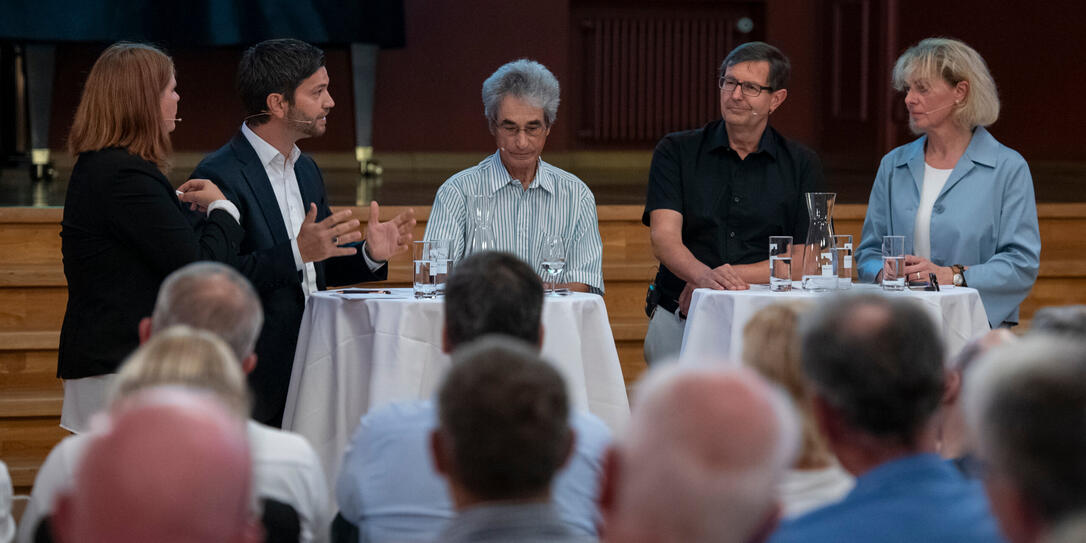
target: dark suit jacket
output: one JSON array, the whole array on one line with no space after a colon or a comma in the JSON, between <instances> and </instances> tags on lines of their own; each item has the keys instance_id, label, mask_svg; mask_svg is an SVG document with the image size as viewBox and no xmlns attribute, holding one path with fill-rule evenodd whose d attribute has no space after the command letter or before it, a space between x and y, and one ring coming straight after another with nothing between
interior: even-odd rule
<instances>
[{"instance_id":1,"label":"dark suit jacket","mask_svg":"<svg viewBox=\"0 0 1086 543\"><path fill-rule=\"evenodd\" d=\"M257 367L248 377L256 395L253 418L266 424L280 426L305 302L300 271L296 269L290 238L267 174L256 153L240 130L228 143L202 160L190 177L210 179L238 206L246 233L241 246L238 268L249 279L260 294L265 314L265 323L256 347ZM315 263L318 287L322 289L329 285L344 285L387 278L387 265L375 273L370 270L362 254L362 244L357 244L358 252L353 256L337 257ZM321 173L312 158L302 154L294 167L305 210L313 203L317 204L319 221L331 214Z\"/></svg>"},{"instance_id":2,"label":"dark suit jacket","mask_svg":"<svg viewBox=\"0 0 1086 543\"><path fill-rule=\"evenodd\" d=\"M68 185L61 230L63 262L68 285L68 300L61 332L58 359L58 378L71 379L112 373L138 344L138 324L141 318L151 315L160 284L167 275L186 264L199 260L219 260L234 266L244 233L240 225L225 211L217 210L194 231L173 188L155 165L120 148L109 148L79 154Z\"/></svg>"}]
</instances>

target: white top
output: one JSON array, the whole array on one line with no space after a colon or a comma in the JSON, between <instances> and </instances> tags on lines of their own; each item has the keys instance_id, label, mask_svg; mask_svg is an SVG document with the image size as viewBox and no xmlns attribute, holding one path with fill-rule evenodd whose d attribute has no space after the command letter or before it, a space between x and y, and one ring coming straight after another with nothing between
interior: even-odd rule
<instances>
[{"instance_id":1,"label":"white top","mask_svg":"<svg viewBox=\"0 0 1086 543\"><path fill-rule=\"evenodd\" d=\"M325 477L315 451L301 436L248 421L247 427L253 463L253 496L259 498L270 498L292 506L298 514L303 542L327 542L331 518ZM50 452L37 475L29 502L20 522L17 542L32 543L37 525L52 512L55 497L74 480L75 471L86 448L95 434L91 432L67 437Z\"/></svg>"},{"instance_id":2,"label":"white top","mask_svg":"<svg viewBox=\"0 0 1086 543\"><path fill-rule=\"evenodd\" d=\"M11 513L11 509L13 498L13 486L5 463L0 460L0 543L10 543L13 539L15 532L15 524Z\"/></svg>"},{"instance_id":3,"label":"white top","mask_svg":"<svg viewBox=\"0 0 1086 543\"><path fill-rule=\"evenodd\" d=\"M914 230L914 255L930 260L931 249L930 242L930 230L932 211L939 194L945 185L953 169L937 169L925 163L925 170L920 199L918 204Z\"/></svg>"},{"instance_id":4,"label":"white top","mask_svg":"<svg viewBox=\"0 0 1086 543\"><path fill-rule=\"evenodd\" d=\"M790 469L779 486L784 518L793 518L813 510L838 501L854 487L854 478L836 463L828 468L809 470Z\"/></svg>"}]
</instances>

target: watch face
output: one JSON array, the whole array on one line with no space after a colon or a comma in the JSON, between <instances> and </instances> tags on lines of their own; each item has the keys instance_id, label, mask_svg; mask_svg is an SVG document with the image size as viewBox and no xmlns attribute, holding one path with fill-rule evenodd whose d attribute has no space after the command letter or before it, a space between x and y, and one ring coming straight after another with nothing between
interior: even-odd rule
<instances>
[{"instance_id":1,"label":"watch face","mask_svg":"<svg viewBox=\"0 0 1086 543\"><path fill-rule=\"evenodd\" d=\"M955 273L953 277L953 284L956 286L961 286L962 282L962 275L959 273Z\"/></svg>"}]
</instances>

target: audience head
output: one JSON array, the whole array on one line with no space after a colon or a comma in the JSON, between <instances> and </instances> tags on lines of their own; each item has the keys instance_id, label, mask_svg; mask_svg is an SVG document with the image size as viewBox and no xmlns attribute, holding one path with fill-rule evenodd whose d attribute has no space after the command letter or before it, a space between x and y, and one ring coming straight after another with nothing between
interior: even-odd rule
<instances>
[{"instance_id":1,"label":"audience head","mask_svg":"<svg viewBox=\"0 0 1086 543\"><path fill-rule=\"evenodd\" d=\"M896 449L912 450L934 447L934 439L929 445L924 438L944 391L945 375L943 342L933 320L921 305L911 300L872 294L844 296L825 301L801 321L803 371L813 387L816 411L824 433L844 465L838 445L878 445ZM852 439L864 435L862 440Z\"/></svg>"},{"instance_id":2,"label":"audience head","mask_svg":"<svg viewBox=\"0 0 1086 543\"><path fill-rule=\"evenodd\" d=\"M1070 305L1068 306L1053 306L1041 308L1034 313L1030 323L1030 334L1039 333L1062 336L1072 339L1086 340L1086 305Z\"/></svg>"},{"instance_id":3,"label":"audience head","mask_svg":"<svg viewBox=\"0 0 1086 543\"><path fill-rule=\"evenodd\" d=\"M543 285L537 274L517 256L503 252L474 253L458 263L448 278L445 297L444 350L450 352L462 345L488 334L501 334L521 340L538 347L542 344L541 320L543 301Z\"/></svg>"},{"instance_id":4,"label":"audience head","mask_svg":"<svg viewBox=\"0 0 1086 543\"><path fill-rule=\"evenodd\" d=\"M731 51L722 62L719 71L719 78L723 78L728 68L735 65L747 62L767 62L769 66L768 86L774 91L786 89L789 81L791 68L789 59L776 47L764 42L754 41L741 44Z\"/></svg>"},{"instance_id":5,"label":"audience head","mask_svg":"<svg viewBox=\"0 0 1086 543\"><path fill-rule=\"evenodd\" d=\"M491 126L496 127L499 122L500 107L504 98L508 96L520 99L543 110L545 124L548 128L555 122L560 99L560 87L557 79L546 67L538 62L526 59L518 59L502 66L484 81L482 89L482 97L484 105L484 113Z\"/></svg>"},{"instance_id":6,"label":"audience head","mask_svg":"<svg viewBox=\"0 0 1086 543\"><path fill-rule=\"evenodd\" d=\"M511 500L545 500L549 495L551 480L570 455L574 437L569 424L569 403L565 383L555 368L541 358L530 345L512 338L491 336L464 346L452 354L453 364L439 391L439 427L432 435L432 445L436 466L449 480L454 502L460 509L479 502Z\"/></svg>"},{"instance_id":7,"label":"audience head","mask_svg":"<svg viewBox=\"0 0 1086 543\"><path fill-rule=\"evenodd\" d=\"M893 69L892 82L894 88L901 92L913 87L929 88L938 81L954 88L963 85L965 95L956 102L950 113L951 120L961 127L971 130L978 126L989 126L997 121L1000 109L1000 103L995 83L984 60L975 49L959 40L947 38L927 38L906 50L897 60ZM910 119L910 127L917 133L924 132Z\"/></svg>"},{"instance_id":8,"label":"audience head","mask_svg":"<svg viewBox=\"0 0 1086 543\"><path fill-rule=\"evenodd\" d=\"M758 311L746 324L743 331L743 361L745 365L754 369L764 378L784 389L798 410L801 422L802 438L797 465L803 467L825 466L832 461L832 456L817 427L810 404L810 394L801 369L800 343L798 325L801 314L811 308L809 303L797 301L792 303L779 303L768 306Z\"/></svg>"},{"instance_id":9,"label":"audience head","mask_svg":"<svg viewBox=\"0 0 1086 543\"><path fill-rule=\"evenodd\" d=\"M237 88L246 112L246 124L255 127L266 123L274 117L273 110L282 107L289 108L297 103L296 93L303 82L325 67L324 51L310 44L296 39L270 39L253 45L244 52L239 65L237 76Z\"/></svg>"},{"instance_id":10,"label":"audience head","mask_svg":"<svg viewBox=\"0 0 1086 543\"><path fill-rule=\"evenodd\" d=\"M769 533L777 518L777 484L793 461L798 444L798 424L787 398L750 370L673 364L653 369L636 391L632 414L626 430L608 454L600 503L607 541L749 542Z\"/></svg>"},{"instance_id":11,"label":"audience head","mask_svg":"<svg viewBox=\"0 0 1086 543\"><path fill-rule=\"evenodd\" d=\"M962 458L972 453L974 446L968 427L965 423L962 408L962 391L965 384L987 352L995 347L1017 341L1017 336L1005 328L996 328L972 340L948 363L946 390L943 401L939 432L939 453L946 458Z\"/></svg>"},{"instance_id":12,"label":"audience head","mask_svg":"<svg viewBox=\"0 0 1086 543\"><path fill-rule=\"evenodd\" d=\"M236 415L241 418L247 418L249 411L249 400L245 377L240 364L228 346L216 335L206 331L196 330L183 325L176 325L157 334L137 349L121 366L114 384L111 406L122 403L127 397L147 388L169 385L183 386L210 392Z\"/></svg>"},{"instance_id":13,"label":"audience head","mask_svg":"<svg viewBox=\"0 0 1086 543\"><path fill-rule=\"evenodd\" d=\"M260 531L250 514L251 467L246 433L242 421L211 397L179 388L147 389L121 403L110 414L109 424L94 433L77 468L71 488L58 496L53 518L53 531L60 542L103 543L154 541L163 543L260 541Z\"/></svg>"},{"instance_id":14,"label":"audience head","mask_svg":"<svg viewBox=\"0 0 1086 543\"><path fill-rule=\"evenodd\" d=\"M254 348L263 324L263 311L259 297L249 282L235 270L223 264L211 262L197 262L185 266L170 274L161 285L151 319L141 323L141 339L145 341L153 334L175 325L184 325L216 334L229 345L237 359L244 362L247 370L251 370L255 360Z\"/></svg>"},{"instance_id":15,"label":"audience head","mask_svg":"<svg viewBox=\"0 0 1086 543\"><path fill-rule=\"evenodd\" d=\"M1014 543L1038 541L1044 533L1068 516L1086 509L1086 346L1083 342L1052 336L1036 335L992 351L966 384L965 395L966 420L975 433L979 457L987 467L985 482L992 508L1009 540Z\"/></svg>"},{"instance_id":16,"label":"audience head","mask_svg":"<svg viewBox=\"0 0 1086 543\"><path fill-rule=\"evenodd\" d=\"M138 43L118 42L106 48L97 59L87 78L68 137L68 150L73 154L113 147L119 147L154 164L164 171L168 169L171 150L169 132L173 130L177 103L173 88L175 71L172 59L161 50L151 45ZM172 113L163 111L173 107Z\"/></svg>"}]
</instances>

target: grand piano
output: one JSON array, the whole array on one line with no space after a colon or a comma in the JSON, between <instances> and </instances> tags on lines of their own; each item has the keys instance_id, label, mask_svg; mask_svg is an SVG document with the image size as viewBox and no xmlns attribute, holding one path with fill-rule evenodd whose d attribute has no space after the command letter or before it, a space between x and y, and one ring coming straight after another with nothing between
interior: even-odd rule
<instances>
[{"instance_id":1,"label":"grand piano","mask_svg":"<svg viewBox=\"0 0 1086 543\"><path fill-rule=\"evenodd\" d=\"M377 167L372 160L372 121L376 58L379 49L403 47L406 43L403 0L81 0L18 0L5 4L0 21L0 159L10 162L30 159L31 176L36 179L49 178L52 170L48 146L56 44L76 42L107 44L122 40L152 42L172 50L190 47L244 46L272 38L294 38L323 46L349 47L352 65L356 153L363 174L374 173ZM24 127L28 142L21 139ZM16 124L25 117L25 127Z\"/></svg>"}]
</instances>

